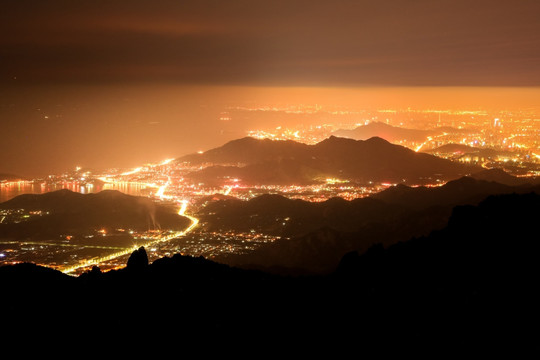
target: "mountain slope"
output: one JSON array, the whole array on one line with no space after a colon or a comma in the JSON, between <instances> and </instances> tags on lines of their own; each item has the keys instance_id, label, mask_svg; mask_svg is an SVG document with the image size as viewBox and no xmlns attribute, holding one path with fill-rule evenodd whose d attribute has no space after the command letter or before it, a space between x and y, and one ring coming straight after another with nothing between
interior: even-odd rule
<instances>
[{"instance_id":1,"label":"mountain slope","mask_svg":"<svg viewBox=\"0 0 540 360\"><path fill-rule=\"evenodd\" d=\"M478 180L482 180L494 182L511 186L515 186L527 184L539 184L540 179L522 178L510 175L502 169L495 169L486 169L482 171L472 174L471 177Z\"/></svg>"},{"instance_id":2,"label":"mountain slope","mask_svg":"<svg viewBox=\"0 0 540 360\"><path fill-rule=\"evenodd\" d=\"M389 205L381 201L369 198L347 201L341 198L333 198L323 202L314 203L297 199L293 200L279 195L273 195L267 194L247 201L237 200L227 200L211 202L196 215L207 224L207 231L231 231L248 232L253 229L259 232L288 237L306 234L326 226L344 231L354 231L366 224L384 219L391 219L396 215L406 210L400 206Z\"/></svg>"},{"instance_id":3,"label":"mountain slope","mask_svg":"<svg viewBox=\"0 0 540 360\"><path fill-rule=\"evenodd\" d=\"M479 148L461 144L456 144L452 143L450 144L446 144L434 149L425 150L423 152L431 154L468 154L480 156L485 157L495 157L501 155L511 155L510 152L501 151L489 148Z\"/></svg>"},{"instance_id":4,"label":"mountain slope","mask_svg":"<svg viewBox=\"0 0 540 360\"><path fill-rule=\"evenodd\" d=\"M274 160L282 158L291 158L298 157L304 159L308 153L309 146L304 144L292 141L273 141L269 139L257 139L250 137L244 137L244 138L233 140L220 147L209 150L202 153L191 154L179 158L178 161L186 161L195 164L207 163L224 164L238 164L236 163L250 164L263 162L269 160Z\"/></svg>"},{"instance_id":5,"label":"mountain slope","mask_svg":"<svg viewBox=\"0 0 540 360\"><path fill-rule=\"evenodd\" d=\"M62 234L77 234L86 233L91 229L105 228L110 229L123 228L128 229L145 230L159 228L183 229L189 225L190 221L186 218L177 215L177 209L169 208L155 204L148 198L126 195L117 191L108 190L93 194L83 194L72 192L68 190L61 190L43 194L24 194L0 204L0 209L7 209L31 211L42 211L41 216L32 216L26 221L16 223L0 224L0 237L41 239L56 238Z\"/></svg>"},{"instance_id":6,"label":"mountain slope","mask_svg":"<svg viewBox=\"0 0 540 360\"><path fill-rule=\"evenodd\" d=\"M209 222L209 229L221 229L227 231L246 231L250 229L292 238L278 240L271 244L265 245L246 255L221 257L216 260L240 266L255 267L279 267L279 273L288 273L287 268L297 268L293 271L301 270L326 273L333 270L344 253L353 250L364 251L377 242L388 245L414 237L426 235L434 230L443 228L447 224L453 207L460 205L476 205L490 195L521 193L540 192L540 186L509 186L465 177L435 188L396 186L367 198L350 201L334 199L321 203L312 203L282 198L276 195L260 197L249 201L221 201L209 205L205 214L201 214L201 220Z\"/></svg>"},{"instance_id":7,"label":"mountain slope","mask_svg":"<svg viewBox=\"0 0 540 360\"><path fill-rule=\"evenodd\" d=\"M404 147L392 144L380 138L372 138L365 141L348 139L333 136L315 145L307 145L289 141L259 140L248 138L232 141L219 148L213 149L201 154L187 155L177 160L195 164L213 164L214 166L187 176L197 180L211 182L219 178L238 178L247 183L285 184L321 182L330 177L362 182L376 181L399 182L407 181L416 183L432 181L436 178L451 179L482 170L479 168L456 163L427 154L417 153Z\"/></svg>"},{"instance_id":8,"label":"mountain slope","mask_svg":"<svg viewBox=\"0 0 540 360\"><path fill-rule=\"evenodd\" d=\"M354 129L349 130L341 129L333 132L333 135L357 140L366 140L372 137L379 137L391 142L402 140L421 142L426 140L428 136L433 135L435 131L412 129L397 127L380 122L370 122L369 124L357 127Z\"/></svg>"},{"instance_id":9,"label":"mountain slope","mask_svg":"<svg viewBox=\"0 0 540 360\"><path fill-rule=\"evenodd\" d=\"M432 206L455 205L466 203L476 203L489 195L498 194L506 194L514 192L523 192L536 191L540 190L540 186L528 185L507 185L492 181L477 179L473 176L469 177L465 177L451 181L440 187L429 188L423 187L410 187L403 185L398 185L387 189L379 193L372 195L372 198L381 200L387 203L403 205L415 209L426 208Z\"/></svg>"}]
</instances>

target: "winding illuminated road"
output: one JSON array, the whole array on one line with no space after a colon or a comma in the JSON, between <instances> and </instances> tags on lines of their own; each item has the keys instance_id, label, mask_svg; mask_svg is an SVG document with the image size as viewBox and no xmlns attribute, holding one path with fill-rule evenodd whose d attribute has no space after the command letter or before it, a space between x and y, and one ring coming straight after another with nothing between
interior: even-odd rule
<instances>
[{"instance_id":1,"label":"winding illuminated road","mask_svg":"<svg viewBox=\"0 0 540 360\"><path fill-rule=\"evenodd\" d=\"M131 253L140 246L135 245L134 247L125 249L102 257L85 260L75 265L67 267L61 270L64 273L69 274L73 272L78 269L91 266L98 265L103 262L109 261L122 256L127 255ZM199 219L185 213L186 209L187 211L188 202L185 200L180 203L182 204L180 210L178 211L178 215L188 218L191 222L190 226L185 229L185 230L173 233L156 240L147 243L143 246L151 246L158 243L170 241L171 240L185 235L193 230L199 224Z\"/></svg>"}]
</instances>

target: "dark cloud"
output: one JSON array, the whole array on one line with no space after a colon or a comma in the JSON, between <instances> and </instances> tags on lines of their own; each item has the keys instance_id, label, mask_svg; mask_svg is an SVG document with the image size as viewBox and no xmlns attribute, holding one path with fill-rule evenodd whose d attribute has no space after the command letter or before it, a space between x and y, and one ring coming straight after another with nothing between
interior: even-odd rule
<instances>
[{"instance_id":1,"label":"dark cloud","mask_svg":"<svg viewBox=\"0 0 540 360\"><path fill-rule=\"evenodd\" d=\"M135 1L8 1L4 2L0 16L2 79L35 82L85 82L134 81L219 84L344 85L540 85L540 2L533 0L469 0L301 1L297 0L257 1Z\"/></svg>"}]
</instances>

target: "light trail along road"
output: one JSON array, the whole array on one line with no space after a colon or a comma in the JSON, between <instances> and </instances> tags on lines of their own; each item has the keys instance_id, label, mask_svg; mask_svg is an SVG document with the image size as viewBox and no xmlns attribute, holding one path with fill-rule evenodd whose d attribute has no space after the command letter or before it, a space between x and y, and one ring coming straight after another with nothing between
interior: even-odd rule
<instances>
[{"instance_id":1,"label":"light trail along road","mask_svg":"<svg viewBox=\"0 0 540 360\"><path fill-rule=\"evenodd\" d=\"M136 246L119 251L99 258L95 258L82 261L78 264L64 268L61 272L68 274L72 273L78 269L91 266L98 265L103 262L112 260L114 259L131 253L139 247L137 244ZM187 228L182 231L175 232L156 240L144 244L145 247L151 246L162 242L166 242L185 235L197 227L199 219L185 213L188 206L187 200L183 200L177 215L183 216L189 219L192 223Z\"/></svg>"}]
</instances>

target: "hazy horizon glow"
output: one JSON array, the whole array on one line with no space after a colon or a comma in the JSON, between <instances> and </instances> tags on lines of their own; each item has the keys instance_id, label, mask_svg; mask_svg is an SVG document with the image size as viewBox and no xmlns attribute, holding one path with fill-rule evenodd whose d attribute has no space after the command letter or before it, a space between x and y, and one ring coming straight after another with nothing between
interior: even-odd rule
<instances>
[{"instance_id":1,"label":"hazy horizon glow","mask_svg":"<svg viewBox=\"0 0 540 360\"><path fill-rule=\"evenodd\" d=\"M261 112L224 121L220 120L230 107L321 106L325 110L338 108L355 111L389 109L482 110L505 111L529 110L538 111L539 88L431 87L386 87L358 88L304 87L183 86L145 85L71 86L36 86L14 87L2 91L0 111L3 138L0 147L0 172L32 177L65 171L78 166L94 168L122 167L133 168L149 162L156 162L219 146L230 140L245 136L247 131L258 127L287 126L320 122L324 119L298 115L281 116L278 110L271 118ZM350 121L363 120L362 114L348 116Z\"/></svg>"}]
</instances>

